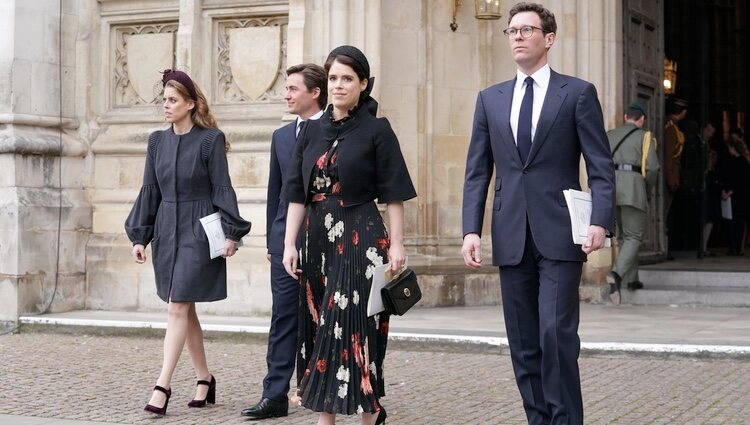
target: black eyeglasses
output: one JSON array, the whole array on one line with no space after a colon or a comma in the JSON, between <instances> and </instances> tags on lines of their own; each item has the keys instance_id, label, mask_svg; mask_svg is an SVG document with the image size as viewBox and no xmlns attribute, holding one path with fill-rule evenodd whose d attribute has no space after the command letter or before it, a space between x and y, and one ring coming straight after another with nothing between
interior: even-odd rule
<instances>
[{"instance_id":1,"label":"black eyeglasses","mask_svg":"<svg viewBox=\"0 0 750 425\"><path fill-rule=\"evenodd\" d=\"M503 29L503 33L510 38L516 37L520 33L523 38L530 38L533 34L534 30L541 30L544 34L544 30L541 28L533 26L524 26L519 29L517 28L510 27L504 30Z\"/></svg>"}]
</instances>

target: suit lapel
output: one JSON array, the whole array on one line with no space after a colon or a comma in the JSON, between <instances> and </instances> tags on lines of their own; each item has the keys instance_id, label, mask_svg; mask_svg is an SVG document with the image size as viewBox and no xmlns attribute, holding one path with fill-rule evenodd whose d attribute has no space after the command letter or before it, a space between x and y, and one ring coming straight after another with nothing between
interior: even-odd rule
<instances>
[{"instance_id":1,"label":"suit lapel","mask_svg":"<svg viewBox=\"0 0 750 425\"><path fill-rule=\"evenodd\" d=\"M554 71L550 70L550 79L549 84L545 98L540 114L528 159L527 164L531 163L539 150L546 140L549 132L567 95L566 91L562 88L568 83L559 74Z\"/></svg>"},{"instance_id":2,"label":"suit lapel","mask_svg":"<svg viewBox=\"0 0 750 425\"><path fill-rule=\"evenodd\" d=\"M506 148L513 159L519 166L523 166L515 141L510 124L510 120L511 106L516 79L515 78L498 86L499 95L498 106L500 119L497 121L502 143Z\"/></svg>"}]
</instances>

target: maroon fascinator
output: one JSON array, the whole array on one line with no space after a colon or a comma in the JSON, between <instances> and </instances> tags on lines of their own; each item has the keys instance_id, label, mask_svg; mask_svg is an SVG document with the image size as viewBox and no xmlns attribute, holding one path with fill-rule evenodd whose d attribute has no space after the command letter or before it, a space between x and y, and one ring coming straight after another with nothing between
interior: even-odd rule
<instances>
[{"instance_id":1,"label":"maroon fascinator","mask_svg":"<svg viewBox=\"0 0 750 425\"><path fill-rule=\"evenodd\" d=\"M183 72L178 70L167 69L162 71L163 75L162 80L163 85L166 86L167 82L171 80L178 82L184 86L187 90L192 100L197 101L197 97L195 88L194 84L192 80L187 74Z\"/></svg>"}]
</instances>

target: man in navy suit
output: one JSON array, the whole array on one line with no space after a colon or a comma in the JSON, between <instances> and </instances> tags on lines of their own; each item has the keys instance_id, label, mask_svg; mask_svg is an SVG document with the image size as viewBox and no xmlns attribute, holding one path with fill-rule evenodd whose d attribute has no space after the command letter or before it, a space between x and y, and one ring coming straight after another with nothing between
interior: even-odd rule
<instances>
[{"instance_id":1,"label":"man in navy suit","mask_svg":"<svg viewBox=\"0 0 750 425\"><path fill-rule=\"evenodd\" d=\"M298 115L296 120L278 129L273 133L272 140L267 202L267 257L271 264L272 317L268 340L267 357L268 372L264 379L262 399L255 405L243 410L241 415L254 419L262 419L288 415L288 399L289 383L294 370L296 354L298 315L299 282L287 274L281 261L283 254L287 207L287 203L279 198L288 163L293 154L298 134L307 120L317 119L322 115L327 99L327 77L324 68L314 64L302 64L288 68L285 99L289 113Z\"/></svg>"},{"instance_id":2,"label":"man in navy suit","mask_svg":"<svg viewBox=\"0 0 750 425\"><path fill-rule=\"evenodd\" d=\"M491 230L493 265L499 266L505 323L515 375L529 424L583 424L583 411L578 364L580 341L578 336L579 316L578 290L583 264L588 254L604 246L605 236L613 230L614 186L614 169L596 90L590 83L552 71L547 62L548 51L555 41L557 28L554 15L540 4L518 3L509 11L509 26L505 31L517 69L516 78L482 90L478 96L466 167L463 207L463 256L467 267L478 268L482 265L480 238L488 187L495 172ZM579 166L581 153L584 157L593 201L592 214L586 242L576 246L572 240L570 220L562 190L579 188Z\"/></svg>"}]
</instances>

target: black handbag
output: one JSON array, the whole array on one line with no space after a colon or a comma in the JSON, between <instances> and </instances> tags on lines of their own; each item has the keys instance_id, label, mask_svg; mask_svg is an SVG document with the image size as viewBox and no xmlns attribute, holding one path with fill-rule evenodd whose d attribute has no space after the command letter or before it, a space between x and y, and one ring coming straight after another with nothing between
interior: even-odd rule
<instances>
[{"instance_id":1,"label":"black handbag","mask_svg":"<svg viewBox=\"0 0 750 425\"><path fill-rule=\"evenodd\" d=\"M421 299L422 295L420 288L418 284L416 275L411 269L407 268L393 279L381 289L381 295L385 309L385 313L389 314L393 314L401 316L405 313Z\"/></svg>"}]
</instances>

